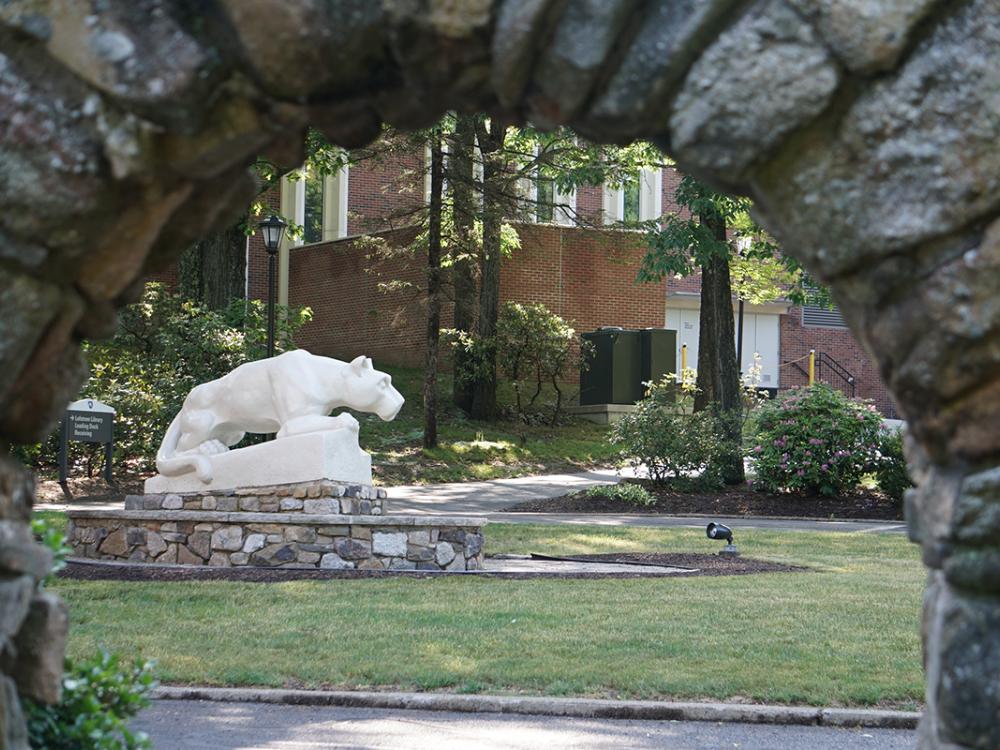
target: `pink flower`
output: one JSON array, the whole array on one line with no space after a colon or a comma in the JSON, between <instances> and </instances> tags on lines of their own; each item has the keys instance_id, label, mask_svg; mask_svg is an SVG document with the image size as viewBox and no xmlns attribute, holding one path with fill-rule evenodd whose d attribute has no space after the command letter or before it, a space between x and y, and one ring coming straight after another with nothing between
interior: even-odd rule
<instances>
[{"instance_id":1,"label":"pink flower","mask_svg":"<svg viewBox=\"0 0 1000 750\"><path fill-rule=\"evenodd\" d=\"M801 477L802 476L804 476L805 472L805 470L804 469L800 469L797 471L797 475Z\"/></svg>"}]
</instances>

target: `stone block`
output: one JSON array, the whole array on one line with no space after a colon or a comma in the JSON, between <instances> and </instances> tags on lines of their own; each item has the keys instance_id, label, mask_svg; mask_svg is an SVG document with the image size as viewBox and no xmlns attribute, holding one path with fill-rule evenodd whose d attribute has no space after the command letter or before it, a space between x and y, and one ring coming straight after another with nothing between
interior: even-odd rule
<instances>
[{"instance_id":1,"label":"stone block","mask_svg":"<svg viewBox=\"0 0 1000 750\"><path fill-rule=\"evenodd\" d=\"M124 503L124 510L144 510L144 496L140 495L126 495Z\"/></svg>"},{"instance_id":2,"label":"stone block","mask_svg":"<svg viewBox=\"0 0 1000 750\"><path fill-rule=\"evenodd\" d=\"M466 561L463 555L456 555L452 561L447 564L446 569L449 571L464 571L466 568Z\"/></svg>"},{"instance_id":3,"label":"stone block","mask_svg":"<svg viewBox=\"0 0 1000 750\"><path fill-rule=\"evenodd\" d=\"M435 550L429 547L413 545L408 545L407 552L407 558L414 561L423 562L433 560L435 556Z\"/></svg>"},{"instance_id":4,"label":"stone block","mask_svg":"<svg viewBox=\"0 0 1000 750\"><path fill-rule=\"evenodd\" d=\"M484 543L484 538L482 534L470 534L472 533L466 535L465 544L465 558L471 558L479 555L482 551Z\"/></svg>"},{"instance_id":5,"label":"stone block","mask_svg":"<svg viewBox=\"0 0 1000 750\"><path fill-rule=\"evenodd\" d=\"M217 510L217 498L213 496L204 496L201 501L201 506L203 510L209 511L213 511Z\"/></svg>"},{"instance_id":6,"label":"stone block","mask_svg":"<svg viewBox=\"0 0 1000 750\"><path fill-rule=\"evenodd\" d=\"M247 496L241 498L239 501L239 507L241 511L248 512L258 512L260 509L260 499L255 496Z\"/></svg>"},{"instance_id":7,"label":"stone block","mask_svg":"<svg viewBox=\"0 0 1000 750\"><path fill-rule=\"evenodd\" d=\"M144 549L137 547L131 551L127 558L127 561L137 563L143 563L148 561L149 557Z\"/></svg>"},{"instance_id":8,"label":"stone block","mask_svg":"<svg viewBox=\"0 0 1000 750\"><path fill-rule=\"evenodd\" d=\"M456 555L455 551L451 543L443 541L436 545L435 550L435 562L440 566L444 566L450 563L455 559Z\"/></svg>"},{"instance_id":9,"label":"stone block","mask_svg":"<svg viewBox=\"0 0 1000 750\"><path fill-rule=\"evenodd\" d=\"M297 554L297 558L298 562L312 564L318 563L321 558L321 554L317 552L308 551L300 548Z\"/></svg>"},{"instance_id":10,"label":"stone block","mask_svg":"<svg viewBox=\"0 0 1000 750\"><path fill-rule=\"evenodd\" d=\"M8 536L0 532L0 570L4 575L17 574L26 574L31 576L36 580L40 580L47 576L51 569L53 558L52 553L46 548L33 542L26 530L20 539L4 538Z\"/></svg>"},{"instance_id":11,"label":"stone block","mask_svg":"<svg viewBox=\"0 0 1000 750\"><path fill-rule=\"evenodd\" d=\"M307 496L307 491L306 487L302 486L296 486L292 492L292 498L303 499Z\"/></svg>"},{"instance_id":12,"label":"stone block","mask_svg":"<svg viewBox=\"0 0 1000 750\"><path fill-rule=\"evenodd\" d=\"M243 542L243 529L239 526L228 526L217 529L212 535L211 544L213 550L238 551L241 549Z\"/></svg>"},{"instance_id":13,"label":"stone block","mask_svg":"<svg viewBox=\"0 0 1000 750\"><path fill-rule=\"evenodd\" d=\"M186 534L175 532L163 532L161 535L165 541L169 542L173 542L182 543L186 542L188 535Z\"/></svg>"},{"instance_id":14,"label":"stone block","mask_svg":"<svg viewBox=\"0 0 1000 750\"><path fill-rule=\"evenodd\" d=\"M157 510L161 509L163 500L164 499L162 495L145 495L143 498L142 510Z\"/></svg>"},{"instance_id":15,"label":"stone block","mask_svg":"<svg viewBox=\"0 0 1000 750\"><path fill-rule=\"evenodd\" d=\"M146 535L146 547L148 552L151 557L156 558L164 552L167 548L167 543L159 533L152 531L148 531Z\"/></svg>"},{"instance_id":16,"label":"stone block","mask_svg":"<svg viewBox=\"0 0 1000 750\"><path fill-rule=\"evenodd\" d=\"M462 529L449 528L447 529L441 529L438 536L439 540L461 545L465 544L466 531Z\"/></svg>"},{"instance_id":17,"label":"stone block","mask_svg":"<svg viewBox=\"0 0 1000 750\"><path fill-rule=\"evenodd\" d=\"M372 553L371 543L366 541L350 538L339 538L335 540L334 546L336 552L341 558L357 560L369 558Z\"/></svg>"},{"instance_id":18,"label":"stone block","mask_svg":"<svg viewBox=\"0 0 1000 750\"><path fill-rule=\"evenodd\" d=\"M98 550L103 554L115 557L124 556L128 549L126 533L123 527L119 527L107 536L101 544Z\"/></svg>"},{"instance_id":19,"label":"stone block","mask_svg":"<svg viewBox=\"0 0 1000 750\"><path fill-rule=\"evenodd\" d=\"M391 558L388 563L388 568L392 570L416 570L417 562L403 558Z\"/></svg>"},{"instance_id":20,"label":"stone block","mask_svg":"<svg viewBox=\"0 0 1000 750\"><path fill-rule=\"evenodd\" d=\"M388 494L385 489L377 488L377 499L383 500L387 498Z\"/></svg>"},{"instance_id":21,"label":"stone block","mask_svg":"<svg viewBox=\"0 0 1000 750\"><path fill-rule=\"evenodd\" d=\"M210 532L214 531L216 525L212 523L199 523L194 526L194 532L201 532L205 531Z\"/></svg>"},{"instance_id":22,"label":"stone block","mask_svg":"<svg viewBox=\"0 0 1000 750\"><path fill-rule=\"evenodd\" d=\"M320 495L320 489L318 485L313 484L313 485L308 486L306 494L308 498L318 498Z\"/></svg>"},{"instance_id":23,"label":"stone block","mask_svg":"<svg viewBox=\"0 0 1000 750\"><path fill-rule=\"evenodd\" d=\"M365 499L363 500L359 500L357 504L357 513L364 515L370 515L372 508L372 504L370 500Z\"/></svg>"},{"instance_id":24,"label":"stone block","mask_svg":"<svg viewBox=\"0 0 1000 750\"><path fill-rule=\"evenodd\" d=\"M244 553L251 554L260 550L266 545L267 539L266 535L258 533L251 533L246 536L242 549Z\"/></svg>"},{"instance_id":25,"label":"stone block","mask_svg":"<svg viewBox=\"0 0 1000 750\"><path fill-rule=\"evenodd\" d=\"M405 532L397 532L391 533L377 532L372 534L372 550L374 554L389 557L405 557L407 554L407 536Z\"/></svg>"},{"instance_id":26,"label":"stone block","mask_svg":"<svg viewBox=\"0 0 1000 750\"><path fill-rule=\"evenodd\" d=\"M218 551L212 553L211 557L208 562L208 565L214 567L230 567L231 565L229 557L226 553Z\"/></svg>"},{"instance_id":27,"label":"stone block","mask_svg":"<svg viewBox=\"0 0 1000 750\"><path fill-rule=\"evenodd\" d=\"M168 494L163 499L161 507L167 510L177 510L184 507L184 501L179 494Z\"/></svg>"},{"instance_id":28,"label":"stone block","mask_svg":"<svg viewBox=\"0 0 1000 750\"><path fill-rule=\"evenodd\" d=\"M236 512L238 509L238 498L234 496L229 497L220 497L216 499L216 510L222 512Z\"/></svg>"},{"instance_id":29,"label":"stone block","mask_svg":"<svg viewBox=\"0 0 1000 750\"><path fill-rule=\"evenodd\" d=\"M353 569L353 564L345 560L335 553L327 553L322 556L319 567L322 569Z\"/></svg>"},{"instance_id":30,"label":"stone block","mask_svg":"<svg viewBox=\"0 0 1000 750\"><path fill-rule=\"evenodd\" d=\"M182 545L178 545L177 550L177 561L180 564L195 565L203 565L205 560L186 546Z\"/></svg>"},{"instance_id":31,"label":"stone block","mask_svg":"<svg viewBox=\"0 0 1000 750\"><path fill-rule=\"evenodd\" d=\"M309 514L335 514L340 513L340 504L336 499L310 499L304 501L304 513Z\"/></svg>"},{"instance_id":32,"label":"stone block","mask_svg":"<svg viewBox=\"0 0 1000 750\"><path fill-rule=\"evenodd\" d=\"M350 529L350 536L353 538L363 540L371 540L372 536L372 532L371 528L364 526L352 526Z\"/></svg>"},{"instance_id":33,"label":"stone block","mask_svg":"<svg viewBox=\"0 0 1000 750\"><path fill-rule=\"evenodd\" d=\"M284 535L286 540L299 542L310 543L315 542L317 534L313 528L301 526L292 526L285 529Z\"/></svg>"},{"instance_id":34,"label":"stone block","mask_svg":"<svg viewBox=\"0 0 1000 750\"><path fill-rule=\"evenodd\" d=\"M126 544L131 547L133 546L144 545L146 542L146 529L139 527L128 527L126 531Z\"/></svg>"},{"instance_id":35,"label":"stone block","mask_svg":"<svg viewBox=\"0 0 1000 750\"><path fill-rule=\"evenodd\" d=\"M273 567L292 562L296 560L297 554L294 544L280 543L269 545L251 555L250 560L251 564Z\"/></svg>"},{"instance_id":36,"label":"stone block","mask_svg":"<svg viewBox=\"0 0 1000 750\"><path fill-rule=\"evenodd\" d=\"M262 512L274 513L279 511L279 504L276 498L274 501L267 502L263 500L261 502L259 511Z\"/></svg>"},{"instance_id":37,"label":"stone block","mask_svg":"<svg viewBox=\"0 0 1000 750\"><path fill-rule=\"evenodd\" d=\"M24 716L21 707L17 692L17 688L12 680L0 673L0 747L12 750L30 750Z\"/></svg>"},{"instance_id":38,"label":"stone block","mask_svg":"<svg viewBox=\"0 0 1000 750\"><path fill-rule=\"evenodd\" d=\"M368 558L358 562L357 569L362 570L384 570L385 566L381 560L377 558Z\"/></svg>"},{"instance_id":39,"label":"stone block","mask_svg":"<svg viewBox=\"0 0 1000 750\"><path fill-rule=\"evenodd\" d=\"M187 546L190 550L204 559L210 558L212 534L208 532L199 531L191 534L187 540Z\"/></svg>"},{"instance_id":40,"label":"stone block","mask_svg":"<svg viewBox=\"0 0 1000 750\"><path fill-rule=\"evenodd\" d=\"M409 542L414 545L428 546L431 542L430 537L430 531L426 529L417 529L409 531L408 536Z\"/></svg>"},{"instance_id":41,"label":"stone block","mask_svg":"<svg viewBox=\"0 0 1000 750\"><path fill-rule=\"evenodd\" d=\"M249 555L243 552L233 552L229 557L230 563L234 566L240 566L247 565L249 559Z\"/></svg>"},{"instance_id":42,"label":"stone block","mask_svg":"<svg viewBox=\"0 0 1000 750\"><path fill-rule=\"evenodd\" d=\"M290 498L282 498L279 504L279 508L281 512L298 511L303 509L304 505L303 501L294 497Z\"/></svg>"},{"instance_id":43,"label":"stone block","mask_svg":"<svg viewBox=\"0 0 1000 750\"><path fill-rule=\"evenodd\" d=\"M173 564L177 563L178 555L178 544L168 544L166 551L154 560L158 563L167 564Z\"/></svg>"},{"instance_id":44,"label":"stone block","mask_svg":"<svg viewBox=\"0 0 1000 750\"><path fill-rule=\"evenodd\" d=\"M346 536L350 535L351 527L344 525L338 525L336 526L321 526L317 527L318 533L329 537Z\"/></svg>"}]
</instances>

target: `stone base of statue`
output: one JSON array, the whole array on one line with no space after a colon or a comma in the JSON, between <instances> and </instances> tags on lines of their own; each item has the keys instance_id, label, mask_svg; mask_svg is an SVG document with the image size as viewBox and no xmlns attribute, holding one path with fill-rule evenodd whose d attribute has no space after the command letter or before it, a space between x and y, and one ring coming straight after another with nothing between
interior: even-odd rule
<instances>
[{"instance_id":1,"label":"stone base of statue","mask_svg":"<svg viewBox=\"0 0 1000 750\"><path fill-rule=\"evenodd\" d=\"M157 475L145 481L144 491L147 495L202 492L234 489L238 487L262 487L292 484L324 479L344 483L372 485L371 457L359 447L357 434L354 430L340 429L291 436L206 457L212 469L211 482L204 482L193 472L172 476Z\"/></svg>"}]
</instances>

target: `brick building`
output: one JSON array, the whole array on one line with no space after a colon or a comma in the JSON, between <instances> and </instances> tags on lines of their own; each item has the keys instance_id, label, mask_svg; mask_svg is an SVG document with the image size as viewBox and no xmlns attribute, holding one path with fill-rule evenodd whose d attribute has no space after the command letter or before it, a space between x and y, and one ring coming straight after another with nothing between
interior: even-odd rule
<instances>
[{"instance_id":1,"label":"brick building","mask_svg":"<svg viewBox=\"0 0 1000 750\"><path fill-rule=\"evenodd\" d=\"M420 157L388 163L355 165L331 176L282 181L281 187L264 196L265 203L305 228L304 238L284 243L279 254L278 300L283 304L310 306L315 314L299 335L299 344L316 353L345 358L364 352L383 364L418 365L422 362L426 315L415 289L424 281L419 259L389 258L371 271L368 256L373 236L393 246L404 246L414 238L414 229L405 227L407 212L422 207L426 194ZM604 326L665 327L678 330L678 345L687 344L689 367L697 362L699 278L669 279L659 283L638 283L635 278L644 252L641 233L598 225L630 217L649 219L678 208L672 199L680 176L672 169L660 171L643 170L635 190L582 187L573 195L553 195L555 207L514 224L522 247L501 264L501 301L541 302L581 332ZM873 364L834 310L796 307L780 300L767 305L745 305L743 359L745 371L760 354L762 387L782 389L807 382L806 359L811 348L818 352L818 377L845 391L872 400L886 415L895 416L894 408ZM258 235L248 240L247 287L250 297L266 298L266 253ZM388 278L411 285L384 292L379 283ZM451 310L444 304L442 326L451 326ZM388 227L385 217L392 213L403 227ZM578 217L587 217L587 227L580 226Z\"/></svg>"}]
</instances>

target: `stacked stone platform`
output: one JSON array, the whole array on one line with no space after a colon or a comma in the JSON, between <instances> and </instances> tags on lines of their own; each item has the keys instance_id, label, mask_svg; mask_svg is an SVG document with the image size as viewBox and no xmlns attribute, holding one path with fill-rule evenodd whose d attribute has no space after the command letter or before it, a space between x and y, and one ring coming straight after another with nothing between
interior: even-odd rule
<instances>
[{"instance_id":1,"label":"stacked stone platform","mask_svg":"<svg viewBox=\"0 0 1000 750\"><path fill-rule=\"evenodd\" d=\"M124 510L70 510L69 541L78 557L147 563L325 569L464 571L482 568L484 519L473 518L382 515L385 492L371 486L324 481L199 493L127 496Z\"/></svg>"}]
</instances>

